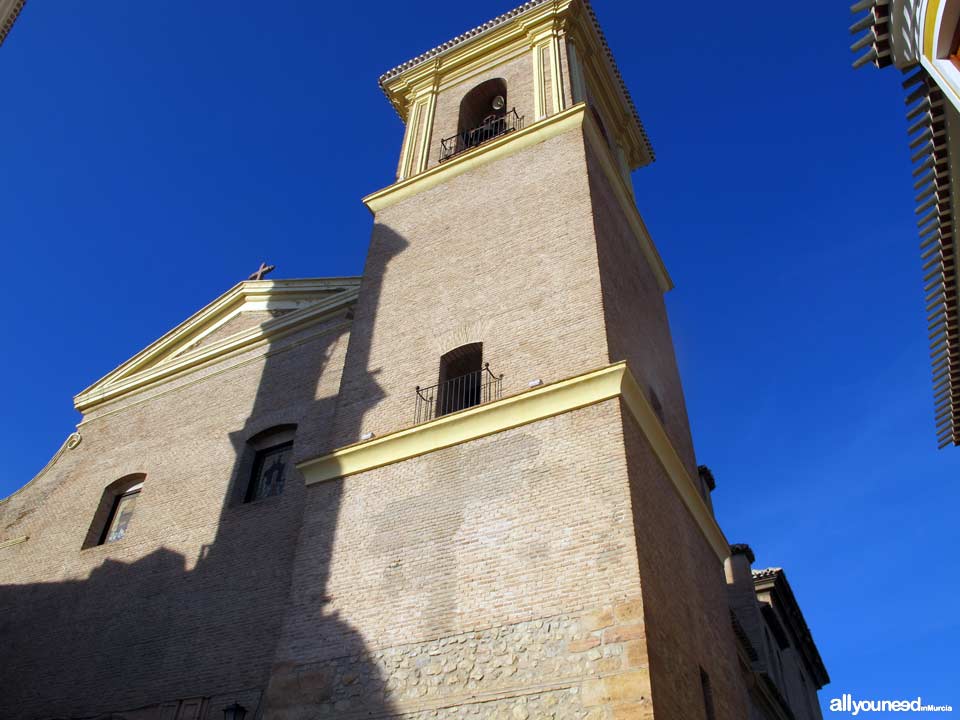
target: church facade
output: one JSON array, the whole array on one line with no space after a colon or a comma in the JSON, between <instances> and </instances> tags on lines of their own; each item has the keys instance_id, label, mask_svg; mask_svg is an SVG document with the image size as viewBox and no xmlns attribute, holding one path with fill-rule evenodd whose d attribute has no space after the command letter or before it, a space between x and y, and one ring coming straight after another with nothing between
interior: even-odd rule
<instances>
[{"instance_id":1,"label":"church facade","mask_svg":"<svg viewBox=\"0 0 960 720\"><path fill-rule=\"evenodd\" d=\"M817 690L830 680L782 569L754 571L749 547L729 544L712 511L713 476L696 461L664 301L672 282L634 203L629 172L653 161L651 146L588 1L534 0L382 75L379 83L406 126L395 183L363 199L375 221L363 277L244 281L74 398L84 420L41 474L0 505L0 635L6 649L0 696L0 716L12 718L121 718L151 720L359 718L820 719Z\"/></svg>"}]
</instances>

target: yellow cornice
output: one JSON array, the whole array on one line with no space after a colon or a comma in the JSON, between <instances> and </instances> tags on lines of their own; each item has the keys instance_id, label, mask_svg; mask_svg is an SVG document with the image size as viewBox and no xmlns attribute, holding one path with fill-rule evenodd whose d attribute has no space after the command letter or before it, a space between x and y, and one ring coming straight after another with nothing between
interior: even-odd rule
<instances>
[{"instance_id":1,"label":"yellow cornice","mask_svg":"<svg viewBox=\"0 0 960 720\"><path fill-rule=\"evenodd\" d=\"M532 38L551 26L558 15L564 13L575 0L557 0L557 2L541 4L485 32L479 33L474 37L456 44L449 50L441 52L429 60L414 65L409 69L383 82L383 89L402 118L407 118L407 106L413 94L420 88L430 85L436 79L442 84L449 75L468 70L471 65L485 62L493 55L512 52L529 46Z\"/></svg>"},{"instance_id":2,"label":"yellow cornice","mask_svg":"<svg viewBox=\"0 0 960 720\"><path fill-rule=\"evenodd\" d=\"M363 201L370 211L374 214L403 200L425 191L482 165L511 155L578 127L584 126L586 136L593 146L631 228L656 277L662 292L672 290L673 284L664 264L636 207L632 192L625 184L617 168L608 145L601 137L594 121L586 109L585 103L580 103L564 111L547 117L519 131L507 134L471 150L456 155L446 162L366 196Z\"/></svg>"},{"instance_id":3,"label":"yellow cornice","mask_svg":"<svg viewBox=\"0 0 960 720\"><path fill-rule=\"evenodd\" d=\"M692 517L721 561L729 555L729 545L643 392L624 361L604 368L449 415L377 438L341 448L321 457L298 464L307 486L368 471L612 399L621 398L646 437Z\"/></svg>"},{"instance_id":4,"label":"yellow cornice","mask_svg":"<svg viewBox=\"0 0 960 720\"><path fill-rule=\"evenodd\" d=\"M363 202L371 212L376 213L404 199L415 195L489 162L512 155L522 150L580 126L583 121L585 105L581 103L563 112L547 117L520 130L503 135L474 149L461 153L434 167L410 178L398 182L363 198Z\"/></svg>"},{"instance_id":5,"label":"yellow cornice","mask_svg":"<svg viewBox=\"0 0 960 720\"><path fill-rule=\"evenodd\" d=\"M926 5L924 19L922 54L928 59L932 61L936 58L935 47L935 35L938 13L941 0L930 0Z\"/></svg>"}]
</instances>

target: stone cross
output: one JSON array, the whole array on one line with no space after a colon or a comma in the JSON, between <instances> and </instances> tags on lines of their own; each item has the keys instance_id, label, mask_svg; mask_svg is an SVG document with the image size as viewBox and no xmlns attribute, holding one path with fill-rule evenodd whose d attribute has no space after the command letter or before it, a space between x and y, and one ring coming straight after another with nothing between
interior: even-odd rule
<instances>
[{"instance_id":1,"label":"stone cross","mask_svg":"<svg viewBox=\"0 0 960 720\"><path fill-rule=\"evenodd\" d=\"M265 263L261 262L259 269L248 277L248 280L254 281L255 280L262 280L265 275L270 273L275 269L275 265L268 265Z\"/></svg>"}]
</instances>

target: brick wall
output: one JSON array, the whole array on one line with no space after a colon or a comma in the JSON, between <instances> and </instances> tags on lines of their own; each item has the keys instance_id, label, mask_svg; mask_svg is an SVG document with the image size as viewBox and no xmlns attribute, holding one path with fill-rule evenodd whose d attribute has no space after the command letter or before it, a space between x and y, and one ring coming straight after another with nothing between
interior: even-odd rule
<instances>
[{"instance_id":1,"label":"brick wall","mask_svg":"<svg viewBox=\"0 0 960 720\"><path fill-rule=\"evenodd\" d=\"M415 386L430 386L438 381L440 355L468 342L483 342L483 355L495 373L503 373L505 394L526 389L529 380L555 381L608 364L593 221L581 131L574 130L509 157L485 165L380 211L376 218L337 411L335 442L339 446L358 440L362 432L371 431L381 435L413 422Z\"/></svg>"},{"instance_id":2,"label":"brick wall","mask_svg":"<svg viewBox=\"0 0 960 720\"><path fill-rule=\"evenodd\" d=\"M601 168L593 145L587 144L588 169L594 208L593 214L601 276L606 331L611 361L627 360L637 380L646 392L653 390L661 402L667 432L692 478L698 478L697 466L681 382L674 351L663 293L616 197L607 176Z\"/></svg>"},{"instance_id":3,"label":"brick wall","mask_svg":"<svg viewBox=\"0 0 960 720\"><path fill-rule=\"evenodd\" d=\"M736 646L729 615L723 567L681 500L643 433L625 408L623 427L642 589L654 713L658 720L669 719L697 720L705 717L703 696L701 691L700 668L709 673L717 719L737 720L746 716L746 697L739 673Z\"/></svg>"},{"instance_id":4,"label":"brick wall","mask_svg":"<svg viewBox=\"0 0 960 720\"><path fill-rule=\"evenodd\" d=\"M289 610L278 652L267 717L293 720L334 710L348 717L379 713L418 717L431 710L442 716L507 717L607 718L611 707L650 703L641 632L640 585L618 403L610 401L379 469L308 487Z\"/></svg>"},{"instance_id":5,"label":"brick wall","mask_svg":"<svg viewBox=\"0 0 960 720\"><path fill-rule=\"evenodd\" d=\"M341 317L278 341L274 346L248 352L158 389L116 402L81 427L82 444L66 453L43 478L0 505L4 538L30 535L27 542L0 550L0 633L4 648L4 670L0 677L0 716L7 718L82 716L141 707L196 696L238 695L255 704L265 684L287 596L294 543L301 516L304 488L299 474L291 473L283 495L247 505L229 506L227 500L238 456L246 438L265 427L285 422L300 424L296 450L325 442L346 347L345 320ZM132 471L147 474L127 536L118 542L80 550L105 486Z\"/></svg>"}]
</instances>

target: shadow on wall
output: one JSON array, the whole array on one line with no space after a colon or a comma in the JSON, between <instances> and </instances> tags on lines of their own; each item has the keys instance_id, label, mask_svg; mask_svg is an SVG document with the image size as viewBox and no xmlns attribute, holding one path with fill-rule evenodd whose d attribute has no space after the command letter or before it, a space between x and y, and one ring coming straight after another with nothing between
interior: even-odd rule
<instances>
[{"instance_id":1,"label":"shadow on wall","mask_svg":"<svg viewBox=\"0 0 960 720\"><path fill-rule=\"evenodd\" d=\"M396 713L388 699L383 664L370 652L361 636L329 608L328 584L344 481L340 479L309 487L303 502L305 515L300 525L283 632L276 651L266 702L267 718L289 720L346 713L350 717L382 717ZM373 324L381 302L382 282L389 263L407 247L407 241L382 225L375 225L362 281L336 407L331 416L325 416L320 423L327 431L320 447L328 449L359 440L366 413L383 399L384 393L376 378L382 369L369 367ZM315 445L296 460L318 456Z\"/></svg>"},{"instance_id":2,"label":"shadow on wall","mask_svg":"<svg viewBox=\"0 0 960 720\"><path fill-rule=\"evenodd\" d=\"M367 374L362 392L338 400L335 380L322 378L337 340L346 333L346 317L340 315L325 332L317 326L274 344L265 357L250 413L240 428L223 427L219 435L207 426L196 442L221 449L226 434L237 460L221 472L230 476L213 543L203 547L192 570L185 555L160 546L131 564L107 559L83 581L0 586L0 632L5 658L0 680L0 717L12 719L122 717L131 720L220 719L223 708L237 700L248 709L247 718L297 718L347 707L366 716L392 715L379 669L371 663L363 637L317 602L310 622L321 627L342 661L327 666L341 669L319 673L297 658L277 655L279 645L292 646L302 618L285 623L304 508L310 507L309 580L297 583L298 592L324 599L343 481L323 484L323 503L312 503L294 463L330 450L331 431L342 404L351 406L340 428L358 434L363 415L382 395L372 374ZM248 445L271 428L295 426L283 493L244 503L256 453ZM375 311L379 304L380 282L391 259L407 245L396 237L369 254L362 289L364 307ZM372 316L352 325L347 361L367 368ZM164 477L198 473L176 452L167 452L162 459ZM172 533L178 527L174 509L162 508L169 513ZM63 555L80 551L80 538L75 546L62 548ZM210 478L210 486L223 487L224 476ZM135 526L123 544L136 543Z\"/></svg>"}]
</instances>

